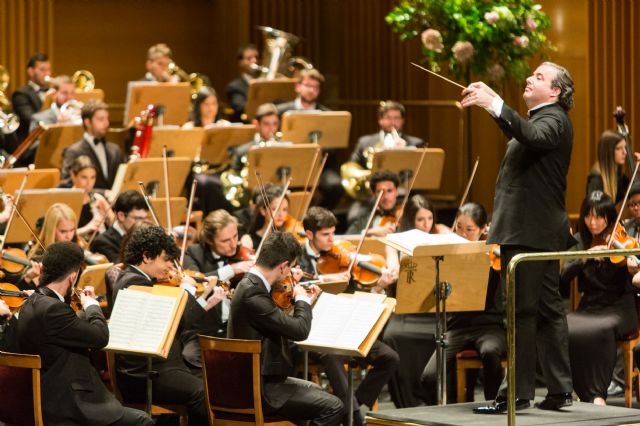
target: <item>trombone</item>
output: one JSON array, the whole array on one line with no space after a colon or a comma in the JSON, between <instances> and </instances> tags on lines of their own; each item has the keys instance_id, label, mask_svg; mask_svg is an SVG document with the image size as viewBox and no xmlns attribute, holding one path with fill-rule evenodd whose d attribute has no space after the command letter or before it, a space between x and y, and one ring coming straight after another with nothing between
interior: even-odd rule
<instances>
[{"instance_id":1,"label":"trombone","mask_svg":"<svg viewBox=\"0 0 640 426\"><path fill-rule=\"evenodd\" d=\"M191 87L191 93L192 99L195 99L199 91L205 86L209 86L210 82L209 78L203 74L194 72L189 74L172 61L168 66L168 74L172 76L177 76L180 81L189 83Z\"/></svg>"}]
</instances>

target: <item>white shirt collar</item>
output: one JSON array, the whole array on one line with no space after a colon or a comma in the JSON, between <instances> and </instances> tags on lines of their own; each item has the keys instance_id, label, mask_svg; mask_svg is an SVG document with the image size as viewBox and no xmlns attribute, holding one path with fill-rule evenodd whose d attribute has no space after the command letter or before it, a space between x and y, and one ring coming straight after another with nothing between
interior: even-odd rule
<instances>
[{"instance_id":1,"label":"white shirt collar","mask_svg":"<svg viewBox=\"0 0 640 426\"><path fill-rule=\"evenodd\" d=\"M145 79L150 81L157 82L158 80L149 72L148 71L145 75Z\"/></svg>"},{"instance_id":2,"label":"white shirt collar","mask_svg":"<svg viewBox=\"0 0 640 426\"><path fill-rule=\"evenodd\" d=\"M304 108L304 105L303 107L301 99L298 95L294 101L294 104L295 110L316 110L317 108L317 103L313 103L311 107L309 108Z\"/></svg>"},{"instance_id":3,"label":"white shirt collar","mask_svg":"<svg viewBox=\"0 0 640 426\"><path fill-rule=\"evenodd\" d=\"M248 82L252 80L253 78L252 76L246 73L242 73L241 76L246 82Z\"/></svg>"},{"instance_id":4,"label":"white shirt collar","mask_svg":"<svg viewBox=\"0 0 640 426\"><path fill-rule=\"evenodd\" d=\"M134 265L130 265L130 266L138 271L142 274L148 279L151 281L152 281L152 278L138 267Z\"/></svg>"},{"instance_id":5,"label":"white shirt collar","mask_svg":"<svg viewBox=\"0 0 640 426\"><path fill-rule=\"evenodd\" d=\"M257 276L261 279L268 293L270 293L271 289L271 285L261 272L255 267L252 267L248 272Z\"/></svg>"},{"instance_id":6,"label":"white shirt collar","mask_svg":"<svg viewBox=\"0 0 640 426\"><path fill-rule=\"evenodd\" d=\"M307 238L305 241L305 250L308 255L315 259L316 259L320 256L317 254L316 254L310 244L310 242Z\"/></svg>"},{"instance_id":7,"label":"white shirt collar","mask_svg":"<svg viewBox=\"0 0 640 426\"><path fill-rule=\"evenodd\" d=\"M63 296L58 293L58 292L53 289L49 287L50 290L53 291L60 301L65 302L65 300Z\"/></svg>"},{"instance_id":8,"label":"white shirt collar","mask_svg":"<svg viewBox=\"0 0 640 426\"><path fill-rule=\"evenodd\" d=\"M39 92L42 87L40 86L36 83L30 80L26 83L30 86L37 92Z\"/></svg>"},{"instance_id":9,"label":"white shirt collar","mask_svg":"<svg viewBox=\"0 0 640 426\"><path fill-rule=\"evenodd\" d=\"M529 115L533 112L545 106L557 103L558 102L543 102L528 110L528 115Z\"/></svg>"},{"instance_id":10,"label":"white shirt collar","mask_svg":"<svg viewBox=\"0 0 640 426\"><path fill-rule=\"evenodd\" d=\"M122 236L124 236L126 232L122 227L118 221L115 221L113 225L113 228Z\"/></svg>"}]
</instances>

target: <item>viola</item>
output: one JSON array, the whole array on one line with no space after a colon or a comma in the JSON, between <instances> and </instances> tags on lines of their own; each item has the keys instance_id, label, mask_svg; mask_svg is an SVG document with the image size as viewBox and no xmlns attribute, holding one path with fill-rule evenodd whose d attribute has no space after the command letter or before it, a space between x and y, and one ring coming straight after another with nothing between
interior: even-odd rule
<instances>
[{"instance_id":1,"label":"viola","mask_svg":"<svg viewBox=\"0 0 640 426\"><path fill-rule=\"evenodd\" d=\"M0 283L0 297L9 307L13 311L18 309L21 307L28 295L26 292L22 291L16 286L12 284L8 283Z\"/></svg>"},{"instance_id":2,"label":"viola","mask_svg":"<svg viewBox=\"0 0 640 426\"><path fill-rule=\"evenodd\" d=\"M347 271L355 252L355 248L351 242L346 239L334 244L331 250L325 253L322 253L317 263L317 269L320 274L330 274L343 272ZM386 261L384 257L378 254L358 254L352 272L352 278L363 286L371 286L375 284L382 274L382 268L386 266Z\"/></svg>"}]
</instances>

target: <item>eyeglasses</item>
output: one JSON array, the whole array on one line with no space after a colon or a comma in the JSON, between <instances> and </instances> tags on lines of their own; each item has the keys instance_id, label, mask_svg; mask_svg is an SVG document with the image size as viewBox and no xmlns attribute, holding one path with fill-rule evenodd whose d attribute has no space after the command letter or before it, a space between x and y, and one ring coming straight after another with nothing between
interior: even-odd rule
<instances>
[{"instance_id":1,"label":"eyeglasses","mask_svg":"<svg viewBox=\"0 0 640 426\"><path fill-rule=\"evenodd\" d=\"M633 209L639 207L640 207L640 202L633 202L628 204L629 208Z\"/></svg>"}]
</instances>

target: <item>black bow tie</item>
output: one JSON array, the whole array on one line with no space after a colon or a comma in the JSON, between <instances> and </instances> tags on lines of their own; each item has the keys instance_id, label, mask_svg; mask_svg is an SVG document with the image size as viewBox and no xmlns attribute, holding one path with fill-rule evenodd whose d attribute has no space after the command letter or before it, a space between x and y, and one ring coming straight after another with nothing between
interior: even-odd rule
<instances>
[{"instance_id":1,"label":"black bow tie","mask_svg":"<svg viewBox=\"0 0 640 426\"><path fill-rule=\"evenodd\" d=\"M96 146L100 144L106 145L106 139L104 138L94 138L94 145L96 145Z\"/></svg>"}]
</instances>

